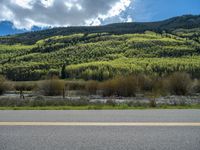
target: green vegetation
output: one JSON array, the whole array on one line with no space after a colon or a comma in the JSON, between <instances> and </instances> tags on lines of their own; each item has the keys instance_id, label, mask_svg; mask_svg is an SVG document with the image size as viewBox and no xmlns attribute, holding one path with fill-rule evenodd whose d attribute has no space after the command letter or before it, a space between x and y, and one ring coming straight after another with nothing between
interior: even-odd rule
<instances>
[{"instance_id":1,"label":"green vegetation","mask_svg":"<svg viewBox=\"0 0 200 150\"><path fill-rule=\"evenodd\" d=\"M45 76L59 76L63 78L80 78L88 80L105 80L114 77L115 75L141 73L161 75L177 71L184 71L189 73L194 77L200 77L200 56L197 48L200 44L190 40L188 41L183 38L178 38L171 35L173 37L168 37L164 34L158 34L151 32L147 32L143 34L127 34L121 35L99 34L89 34L85 40L80 39L74 42L73 41L74 37L78 38L80 36L84 37L87 35L71 35L70 43L65 42L61 43L63 39L67 38L67 41L70 36L62 37L50 37L51 41L49 44L49 39L46 39L38 45L29 46L27 49L18 49L18 45L15 50L11 52L8 49L0 50L1 55L0 64L0 74L5 75L8 79L17 81L34 80L44 79ZM15 46L12 44L11 49ZM67 70L63 70L65 66Z\"/></svg>"},{"instance_id":2,"label":"green vegetation","mask_svg":"<svg viewBox=\"0 0 200 150\"><path fill-rule=\"evenodd\" d=\"M156 74L160 76L168 74L179 71L180 72L187 72L192 75L192 77L200 78L200 58L199 56L195 56L193 57L169 58L122 58L110 61L93 62L74 65L69 66L66 68L66 72L70 78L79 78L89 80L105 80L113 77L117 75L122 75L139 74L141 73L149 75L154 75Z\"/></svg>"},{"instance_id":3,"label":"green vegetation","mask_svg":"<svg viewBox=\"0 0 200 150\"><path fill-rule=\"evenodd\" d=\"M29 106L23 107L0 107L0 110L122 110L127 109L125 110L145 109L200 109L200 105L195 105L177 106L173 106L163 105L156 107L148 107L144 106L136 107L130 107L126 105L110 106L106 105L98 106L93 105L90 105L86 106L52 106L34 107L27 107Z\"/></svg>"},{"instance_id":4,"label":"green vegetation","mask_svg":"<svg viewBox=\"0 0 200 150\"><path fill-rule=\"evenodd\" d=\"M29 109L79 109L83 110L88 109L117 109L172 108L189 108L200 109L199 104L189 104L182 101L180 103L168 104L157 104L155 100L158 96L175 95L185 96L200 93L200 16L194 16L188 15L152 23L124 23L93 27L79 27L57 28L41 31L9 36L0 37L0 96L7 91L14 91L19 94L19 98L7 100L4 96L0 100L0 109L14 109L18 110ZM148 103L142 103L139 101L129 101L119 104L109 98L111 97L136 97L138 93L149 99ZM76 96L100 96L101 98L108 99L105 103L95 102L91 102L85 98L81 98L78 100L72 100L64 96L70 96L70 92L74 92ZM37 97L26 98L24 92L37 94ZM48 96L60 98L60 100L50 99L43 98Z\"/></svg>"},{"instance_id":5,"label":"green vegetation","mask_svg":"<svg viewBox=\"0 0 200 150\"><path fill-rule=\"evenodd\" d=\"M155 75L162 76L176 72L187 72L194 78L200 78L200 41L199 37L200 33L200 16L189 16L191 15L173 18L164 21L152 23L129 23L115 24L97 27L79 27L59 28L10 36L0 37L0 74L5 76L7 79L17 81L31 81L44 79L48 76L49 77L58 76L63 79L73 79L96 80L101 81L124 75L135 75L143 73L147 75Z\"/></svg>"}]
</instances>

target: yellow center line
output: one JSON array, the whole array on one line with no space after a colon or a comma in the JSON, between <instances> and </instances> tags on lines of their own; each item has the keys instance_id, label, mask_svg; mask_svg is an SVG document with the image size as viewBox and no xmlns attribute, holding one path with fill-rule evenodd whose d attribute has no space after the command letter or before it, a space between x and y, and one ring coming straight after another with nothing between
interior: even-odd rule
<instances>
[{"instance_id":1,"label":"yellow center line","mask_svg":"<svg viewBox=\"0 0 200 150\"><path fill-rule=\"evenodd\" d=\"M0 126L153 126L151 127L156 126L177 126L181 127L189 126L196 127L200 127L200 122L0 122Z\"/></svg>"}]
</instances>

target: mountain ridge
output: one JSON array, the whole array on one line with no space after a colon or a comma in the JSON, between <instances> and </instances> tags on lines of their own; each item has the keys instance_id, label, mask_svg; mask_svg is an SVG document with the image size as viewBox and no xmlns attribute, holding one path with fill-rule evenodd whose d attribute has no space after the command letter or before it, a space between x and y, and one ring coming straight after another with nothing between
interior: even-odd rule
<instances>
[{"instance_id":1,"label":"mountain ridge","mask_svg":"<svg viewBox=\"0 0 200 150\"><path fill-rule=\"evenodd\" d=\"M200 27L200 15L185 15L181 16L175 17L161 21L153 22L143 22L123 23L117 23L100 26L81 26L61 27L55 28L38 31L24 33L8 36L4 36L0 37L0 43L6 43L10 44L9 39L12 39L19 43L26 44L33 44L37 42L39 40L47 38L52 36L63 35L63 36L72 34L81 33L87 34L94 33L100 33L104 32L114 34L119 34L138 33L142 33L148 30L161 33L162 31L171 32L174 30L182 28L187 29L196 28ZM6 39L7 42L2 42Z\"/></svg>"}]
</instances>

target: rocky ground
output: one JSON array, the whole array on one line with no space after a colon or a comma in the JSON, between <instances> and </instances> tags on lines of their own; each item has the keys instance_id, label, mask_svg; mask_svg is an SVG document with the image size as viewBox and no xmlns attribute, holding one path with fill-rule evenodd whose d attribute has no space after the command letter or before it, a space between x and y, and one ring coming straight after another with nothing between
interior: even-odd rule
<instances>
[{"instance_id":1,"label":"rocky ground","mask_svg":"<svg viewBox=\"0 0 200 150\"><path fill-rule=\"evenodd\" d=\"M146 103L144 102L148 102L151 100L155 100L157 104L196 104L200 104L200 94L191 95L185 96L177 96L173 95L163 96L159 96L155 97L151 96L145 96L140 94L136 95L136 97L113 97L104 97L97 95L85 96L69 95L71 96L67 95L63 99L63 96L44 96L34 93L28 92L24 92L23 96L24 96L24 99L28 100L58 100L65 99L68 100L68 99L72 100L76 100L85 99L90 101L91 102L100 102L104 103L108 100L112 100L118 103L121 103L129 101L139 102ZM23 99L22 96L20 99L20 94L18 93L20 92L10 91L1 96L0 95L0 100L14 100L12 99L18 100Z\"/></svg>"}]
</instances>

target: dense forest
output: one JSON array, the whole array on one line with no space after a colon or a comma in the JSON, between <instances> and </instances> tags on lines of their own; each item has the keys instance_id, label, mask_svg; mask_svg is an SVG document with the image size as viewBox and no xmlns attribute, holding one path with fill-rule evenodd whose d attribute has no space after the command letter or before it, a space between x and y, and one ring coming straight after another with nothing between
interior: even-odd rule
<instances>
[{"instance_id":1,"label":"dense forest","mask_svg":"<svg viewBox=\"0 0 200 150\"><path fill-rule=\"evenodd\" d=\"M101 81L109 79L119 75L145 74L163 76L177 71L189 73L193 78L200 78L200 16L187 15L158 22L148 23L124 23L95 27L78 27L58 28L50 29L42 31L26 33L15 35L0 37L0 74L11 80L18 81L23 81L38 80L46 78L48 76L58 76L64 79L74 79L97 80Z\"/></svg>"}]
</instances>

